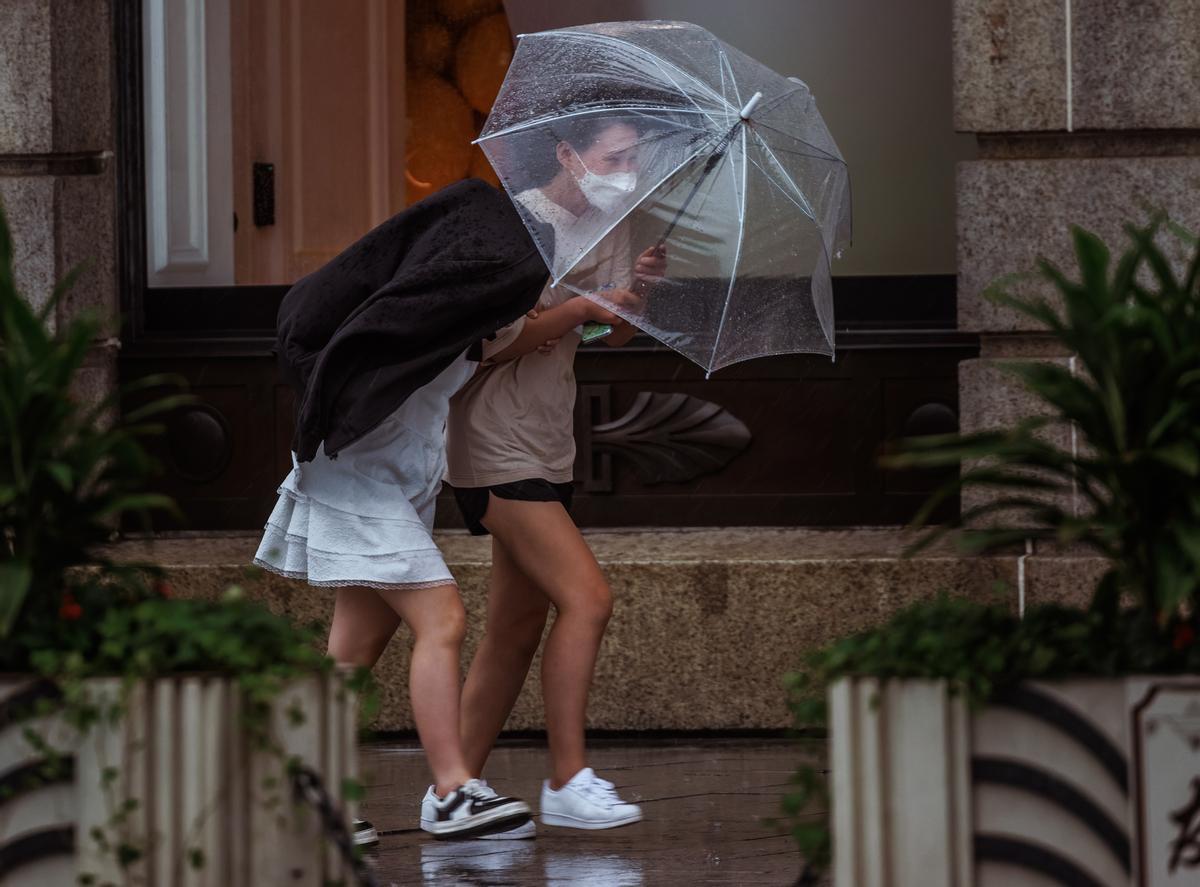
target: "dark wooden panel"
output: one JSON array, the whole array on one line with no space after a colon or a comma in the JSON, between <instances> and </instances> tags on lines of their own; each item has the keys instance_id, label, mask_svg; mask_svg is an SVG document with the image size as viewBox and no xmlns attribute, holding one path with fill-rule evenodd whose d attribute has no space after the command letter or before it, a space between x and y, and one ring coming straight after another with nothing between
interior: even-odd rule
<instances>
[{"instance_id":1,"label":"dark wooden panel","mask_svg":"<svg viewBox=\"0 0 1200 887\"><path fill-rule=\"evenodd\" d=\"M976 352L971 339L954 333L849 334L836 362L815 355L772 358L730 368L710 378L671 351L640 341L622 349L583 348L576 365L582 393L577 403L576 432L579 441L577 519L583 526L826 525L879 525L905 523L945 475L886 472L877 461L889 441L906 434L949 430L957 420L956 362ZM190 530L260 528L274 502L276 487L289 469L294 394L278 380L273 359L261 352L241 355L210 342L210 352L192 355L163 343L121 357L121 372L125 380L164 370L186 377L200 404L169 418L167 435L153 446L165 469L157 487L178 499ZM630 437L620 431L597 437L592 430L625 417L641 401L664 415ZM439 526L461 526L451 499L443 497ZM706 417L701 428L688 416Z\"/></svg>"},{"instance_id":2,"label":"dark wooden panel","mask_svg":"<svg viewBox=\"0 0 1200 887\"><path fill-rule=\"evenodd\" d=\"M885 421L883 441L891 441L912 436L956 432L958 424L957 395L957 375L942 378L895 378L886 380L884 387ZM890 495L927 494L938 486L944 479L944 473L925 471L885 472L885 493Z\"/></svg>"},{"instance_id":3,"label":"dark wooden panel","mask_svg":"<svg viewBox=\"0 0 1200 887\"><path fill-rule=\"evenodd\" d=\"M132 282L138 299L127 299L127 308L138 315L139 323L126 337L131 343L157 339L257 338L264 340L273 337L279 304L290 287L277 285L247 285L216 287L145 288ZM833 277L833 293L838 326L841 331L863 331L929 329L952 329L955 324L955 279L953 275L919 275L907 276Z\"/></svg>"},{"instance_id":4,"label":"dark wooden panel","mask_svg":"<svg viewBox=\"0 0 1200 887\"><path fill-rule=\"evenodd\" d=\"M206 530L260 527L274 502L274 490L283 476L280 467L289 463L286 442L291 437L291 395L278 399L274 361L268 357L242 357L202 358L154 355L121 357L121 376L127 380L164 371L184 378L197 404L172 412L164 421L166 433L152 442L149 448L164 470L154 486L176 500L184 514L184 523L161 528ZM163 392L150 391L146 397Z\"/></svg>"},{"instance_id":5,"label":"dark wooden panel","mask_svg":"<svg viewBox=\"0 0 1200 887\"><path fill-rule=\"evenodd\" d=\"M671 352L650 349L628 355L594 348L582 351L576 367L583 390L593 392L607 390L609 419L627 410L639 392L683 392L715 404L747 426L751 443L719 470L681 482L643 484L631 462L614 453L610 460L611 492L583 489L578 493L576 517L582 525L871 525L905 523L946 475L919 475L884 471L878 462L887 442L903 434L952 429L923 427L920 420L934 407L936 421L948 413L956 425L958 361L975 354L971 339L953 334L889 334L873 344L865 334L840 353L836 363L820 357L794 356L756 361L727 370L708 380ZM576 424L580 450L576 475L583 478L595 456L589 449L585 425L597 422L583 403ZM924 408L915 424L908 418ZM946 515L958 504L947 503Z\"/></svg>"}]
</instances>

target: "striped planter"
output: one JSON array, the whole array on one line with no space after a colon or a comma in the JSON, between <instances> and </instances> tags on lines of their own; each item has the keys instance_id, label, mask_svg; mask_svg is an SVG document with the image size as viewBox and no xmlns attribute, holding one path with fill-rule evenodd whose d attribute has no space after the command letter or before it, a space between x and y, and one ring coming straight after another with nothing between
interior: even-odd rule
<instances>
[{"instance_id":1,"label":"striped planter","mask_svg":"<svg viewBox=\"0 0 1200 887\"><path fill-rule=\"evenodd\" d=\"M841 887L1192 887L1200 883L1200 679L1136 678L1028 684L976 712L936 682L844 679L829 692L835 884Z\"/></svg>"},{"instance_id":2,"label":"striped planter","mask_svg":"<svg viewBox=\"0 0 1200 887\"><path fill-rule=\"evenodd\" d=\"M84 875L95 875L95 883L142 884L158 887L247 887L282 883L315 887L351 877L323 833L317 812L294 800L279 757L254 747L239 718L239 692L233 680L211 676L188 676L137 683L124 699L118 716L103 719L81 735L55 717L27 719L30 701L47 692L46 685L25 679L0 679L0 885L69 885ZM274 703L270 717L272 734L282 751L319 773L335 803L341 803L342 781L357 774L355 703L336 677L317 676L291 684ZM41 751L26 736L30 728L63 754L67 765L51 783L36 785L27 777L40 772ZM85 684L89 699L111 710L122 698L118 680L97 680ZM143 850L142 857L122 870L112 849L103 851L94 830ZM115 819L128 798L137 802L122 819Z\"/></svg>"}]
</instances>

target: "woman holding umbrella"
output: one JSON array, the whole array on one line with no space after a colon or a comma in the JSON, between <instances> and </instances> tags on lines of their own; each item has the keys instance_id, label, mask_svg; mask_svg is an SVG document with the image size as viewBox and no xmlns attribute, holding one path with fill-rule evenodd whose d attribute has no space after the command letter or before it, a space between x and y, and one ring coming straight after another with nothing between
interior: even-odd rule
<instances>
[{"instance_id":1,"label":"woman holding umbrella","mask_svg":"<svg viewBox=\"0 0 1200 887\"><path fill-rule=\"evenodd\" d=\"M600 568L568 514L573 460L574 353L583 336L574 331L586 321L608 325L610 345L627 341L635 326L711 372L758 356L799 352L833 354L833 318L829 263L849 236L849 183L846 167L805 85L768 69L692 24L618 21L523 36L479 141L552 271L535 319L518 320L485 345L482 367L450 404L447 475L469 528L494 537L487 629L464 686L462 726L467 761L479 771L518 696L553 603L558 614L544 650L542 680L552 767L540 799L544 824L591 829L625 825L642 816L587 766L583 735L587 695L613 598ZM548 339L560 341L549 354L536 351Z\"/></svg>"},{"instance_id":2,"label":"woman holding umbrella","mask_svg":"<svg viewBox=\"0 0 1200 887\"><path fill-rule=\"evenodd\" d=\"M464 685L462 730L469 766L479 773L517 698L541 639L551 603L558 612L543 657L542 681L552 769L541 796L544 824L593 829L624 825L641 819L640 807L622 802L612 786L587 767L584 737L586 702L597 654L612 607L612 594L599 566L569 514L574 459L573 412L576 386L572 365L582 335L576 330L587 322L610 325L609 344L624 344L636 329L610 311L564 287L545 286L534 318L521 318L484 345L482 367L452 401L448 429L448 477L470 532L493 535L493 561L486 631ZM566 123L553 149L554 173L546 183L517 194L517 204L553 228L558 249L570 249L589 216L608 211L635 190L641 134L629 120L592 117ZM573 281L604 292L609 300L633 307L641 300L629 289L637 277L648 281L663 275L666 262L661 252L650 248L632 263L628 232L619 232L575 270ZM549 353L538 348L549 339L558 343Z\"/></svg>"}]
</instances>

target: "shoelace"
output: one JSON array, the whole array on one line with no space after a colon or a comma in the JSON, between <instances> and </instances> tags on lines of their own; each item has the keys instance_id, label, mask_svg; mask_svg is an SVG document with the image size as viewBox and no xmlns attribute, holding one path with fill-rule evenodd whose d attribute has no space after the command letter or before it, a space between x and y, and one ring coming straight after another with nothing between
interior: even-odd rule
<instances>
[{"instance_id":1,"label":"shoelace","mask_svg":"<svg viewBox=\"0 0 1200 887\"><path fill-rule=\"evenodd\" d=\"M476 800L490 800L498 797L497 793L483 780L479 779L471 779L458 790L462 793Z\"/></svg>"},{"instance_id":2,"label":"shoelace","mask_svg":"<svg viewBox=\"0 0 1200 887\"><path fill-rule=\"evenodd\" d=\"M583 793L594 800L609 804L619 804L624 803L615 790L614 784L597 776L593 776L592 780L583 786Z\"/></svg>"}]
</instances>

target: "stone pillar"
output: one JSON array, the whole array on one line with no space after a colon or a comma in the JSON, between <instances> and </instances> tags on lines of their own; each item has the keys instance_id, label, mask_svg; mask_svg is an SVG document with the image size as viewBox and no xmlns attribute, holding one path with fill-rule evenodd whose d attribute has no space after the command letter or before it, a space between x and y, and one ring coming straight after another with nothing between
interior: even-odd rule
<instances>
[{"instance_id":1,"label":"stone pillar","mask_svg":"<svg viewBox=\"0 0 1200 887\"><path fill-rule=\"evenodd\" d=\"M1200 232L1200 88L1200 5L1192 0L954 0L955 125L958 130L977 134L980 159L959 165L957 187L959 328L981 335L981 358L962 364L959 379L962 430L1002 427L1037 410L1032 398L1001 371L1006 360L1032 357L1069 362L1071 357L1021 315L993 305L981 295L988 285L1002 274L1032 270L1038 255L1073 269L1069 227L1076 223L1099 233L1117 253L1124 248L1122 224L1144 220L1152 209L1164 209L1180 222Z\"/></svg>"},{"instance_id":2,"label":"stone pillar","mask_svg":"<svg viewBox=\"0 0 1200 887\"><path fill-rule=\"evenodd\" d=\"M80 394L91 401L100 398L115 386L118 299L115 256L114 72L111 0L0 0L0 195L14 238L17 283L25 297L36 305L45 304L57 280L82 263L86 269L67 297L60 302L52 322L60 324L83 311L97 312L109 321L79 381Z\"/></svg>"}]
</instances>

